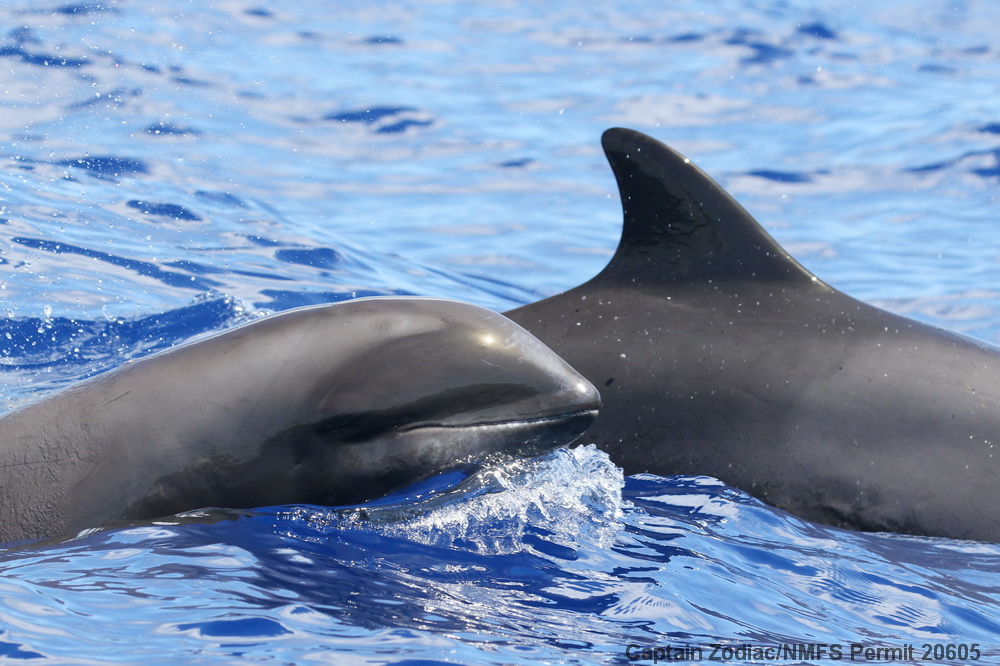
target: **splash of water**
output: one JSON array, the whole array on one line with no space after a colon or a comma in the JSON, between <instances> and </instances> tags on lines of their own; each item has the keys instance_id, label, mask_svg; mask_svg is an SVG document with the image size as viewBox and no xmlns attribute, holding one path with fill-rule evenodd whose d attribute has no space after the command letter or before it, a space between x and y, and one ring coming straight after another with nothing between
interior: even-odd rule
<instances>
[{"instance_id":1,"label":"splash of water","mask_svg":"<svg viewBox=\"0 0 1000 666\"><path fill-rule=\"evenodd\" d=\"M285 533L301 539L323 539L343 529L372 530L384 535L439 547L451 547L486 554L503 554L537 549L540 538L545 544L577 549L583 543L602 548L613 542L624 510L622 495L624 476L622 470L613 464L606 454L591 444L571 449L562 448L542 457L506 460L474 472L452 488L415 503L409 493L399 500L343 509L319 509L315 507L295 507L279 513L277 519L285 524Z\"/></svg>"}]
</instances>

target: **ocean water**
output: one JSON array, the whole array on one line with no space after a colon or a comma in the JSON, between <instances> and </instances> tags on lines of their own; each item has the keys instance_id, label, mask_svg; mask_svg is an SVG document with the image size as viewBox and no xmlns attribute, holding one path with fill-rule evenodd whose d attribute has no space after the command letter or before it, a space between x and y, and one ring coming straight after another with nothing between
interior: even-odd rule
<instances>
[{"instance_id":1,"label":"ocean water","mask_svg":"<svg viewBox=\"0 0 1000 666\"><path fill-rule=\"evenodd\" d=\"M869 303L1000 343L1000 243L995 230L1000 164L1000 52L994 36L1000 9L989 2L894 1L879 3L772 1L571 3L488 2L357 3L177 2L10 2L0 8L0 361L3 410L134 359L278 310L375 294L443 295L503 310L579 284L600 269L615 250L621 207L598 141L607 126L634 127L677 147L730 190L796 258L827 282ZM0 552L0 660L70 663L598 664L667 661L750 663L1000 663L1000 546L842 531L790 517L708 477L626 476L584 438L578 447L492 469L447 503L428 502L429 487L412 488L367 511L302 506L204 512Z\"/></svg>"}]
</instances>

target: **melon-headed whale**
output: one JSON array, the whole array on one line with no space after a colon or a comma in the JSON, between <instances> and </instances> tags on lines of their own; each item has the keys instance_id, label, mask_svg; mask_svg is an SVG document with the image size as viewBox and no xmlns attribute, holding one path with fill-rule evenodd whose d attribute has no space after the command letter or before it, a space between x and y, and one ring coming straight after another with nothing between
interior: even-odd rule
<instances>
[{"instance_id":1,"label":"melon-headed whale","mask_svg":"<svg viewBox=\"0 0 1000 666\"><path fill-rule=\"evenodd\" d=\"M202 507L248 508L292 503L343 504L372 499L454 464L483 462L494 453L534 454L572 442L592 423L600 402L596 389L536 339L502 315L472 305L436 299L386 297L361 299L288 311L137 361L0 417L0 542L62 535L112 522L151 518Z\"/></svg>"},{"instance_id":2,"label":"melon-headed whale","mask_svg":"<svg viewBox=\"0 0 1000 666\"><path fill-rule=\"evenodd\" d=\"M1000 542L1000 351L984 343L884 311L840 293L802 267L720 186L681 155L648 136L625 128L606 131L602 143L619 185L624 214L622 239L610 263L593 279L566 292L506 313L562 356L601 390L604 407L587 435L629 473L710 475L803 518L849 528Z\"/></svg>"}]
</instances>

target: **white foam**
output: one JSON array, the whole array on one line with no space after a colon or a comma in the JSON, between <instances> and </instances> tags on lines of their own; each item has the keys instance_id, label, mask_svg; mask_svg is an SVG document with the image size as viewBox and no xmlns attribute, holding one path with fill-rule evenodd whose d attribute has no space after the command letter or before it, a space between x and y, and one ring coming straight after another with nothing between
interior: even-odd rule
<instances>
[{"instance_id":1,"label":"white foam","mask_svg":"<svg viewBox=\"0 0 1000 666\"><path fill-rule=\"evenodd\" d=\"M378 531L432 545L458 547L484 553L511 553L533 548L524 538L529 533L550 543L575 549L585 542L603 546L612 542L623 513L622 489L624 484L623 471L611 462L607 455L592 445L568 449L560 449L544 457L507 461L477 473L479 490L404 521L378 525Z\"/></svg>"}]
</instances>

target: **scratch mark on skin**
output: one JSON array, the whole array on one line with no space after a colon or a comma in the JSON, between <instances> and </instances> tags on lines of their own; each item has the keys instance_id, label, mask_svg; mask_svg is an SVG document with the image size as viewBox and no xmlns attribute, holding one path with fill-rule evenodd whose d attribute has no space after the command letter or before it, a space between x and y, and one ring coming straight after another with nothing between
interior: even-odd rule
<instances>
[{"instance_id":1,"label":"scratch mark on skin","mask_svg":"<svg viewBox=\"0 0 1000 666\"><path fill-rule=\"evenodd\" d=\"M129 395L133 390L130 390L104 403L105 407Z\"/></svg>"},{"instance_id":2,"label":"scratch mark on skin","mask_svg":"<svg viewBox=\"0 0 1000 666\"><path fill-rule=\"evenodd\" d=\"M101 465L100 462L95 461L91 463L91 468L74 486L74 491L86 482Z\"/></svg>"}]
</instances>

